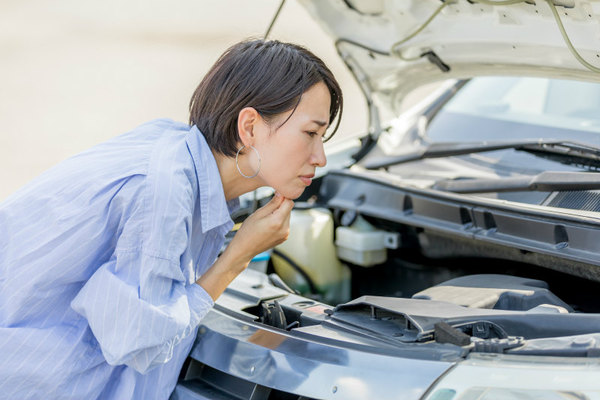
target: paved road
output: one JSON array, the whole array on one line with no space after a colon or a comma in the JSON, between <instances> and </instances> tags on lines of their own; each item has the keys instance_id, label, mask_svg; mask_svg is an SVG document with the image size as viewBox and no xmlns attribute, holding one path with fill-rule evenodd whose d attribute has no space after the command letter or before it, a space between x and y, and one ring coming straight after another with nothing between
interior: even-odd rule
<instances>
[{"instance_id":1,"label":"paved road","mask_svg":"<svg viewBox=\"0 0 600 400\"><path fill-rule=\"evenodd\" d=\"M189 98L200 79L221 52L231 44L250 36L262 36L279 4L279 0L182 0L106 1L80 0L3 0L0 7L0 201L31 179L63 159L152 118L167 117L186 121ZM357 133L365 129L366 121L362 97L352 78L338 59L331 41L295 0L288 0L270 37L304 44L325 59L340 81L345 93L346 112L340 136Z\"/></svg>"}]
</instances>

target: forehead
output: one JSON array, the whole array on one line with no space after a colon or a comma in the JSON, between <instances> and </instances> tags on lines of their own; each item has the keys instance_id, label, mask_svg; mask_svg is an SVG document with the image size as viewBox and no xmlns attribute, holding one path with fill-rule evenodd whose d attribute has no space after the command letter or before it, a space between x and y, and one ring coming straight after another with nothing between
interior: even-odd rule
<instances>
[{"instance_id":1,"label":"forehead","mask_svg":"<svg viewBox=\"0 0 600 400\"><path fill-rule=\"evenodd\" d=\"M306 120L303 122L318 121L329 123L331 96L328 88L323 82L319 82L304 92L294 114L299 118Z\"/></svg>"}]
</instances>

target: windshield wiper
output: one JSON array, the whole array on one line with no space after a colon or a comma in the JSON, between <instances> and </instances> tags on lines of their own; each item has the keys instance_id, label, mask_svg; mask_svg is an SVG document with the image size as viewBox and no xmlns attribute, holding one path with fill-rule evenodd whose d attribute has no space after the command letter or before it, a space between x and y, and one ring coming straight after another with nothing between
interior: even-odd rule
<instances>
[{"instance_id":1,"label":"windshield wiper","mask_svg":"<svg viewBox=\"0 0 600 400\"><path fill-rule=\"evenodd\" d=\"M457 193L480 193L499 192L522 191L565 191L588 190L596 190L600 189L600 173L588 172L553 172L549 171L532 176L525 176L502 178L482 178L451 180L438 182L432 187L433 189Z\"/></svg>"},{"instance_id":2,"label":"windshield wiper","mask_svg":"<svg viewBox=\"0 0 600 400\"><path fill-rule=\"evenodd\" d=\"M566 141L562 142L550 142L548 143L540 142L536 144L525 145L518 148L517 149L545 158L565 164L574 165L596 169L600 169L600 149L589 145L575 142Z\"/></svg>"},{"instance_id":3,"label":"windshield wiper","mask_svg":"<svg viewBox=\"0 0 600 400\"><path fill-rule=\"evenodd\" d=\"M507 149L512 149L524 151L563 163L582 165L595 168L600 168L600 149L587 145L573 142L552 140L525 140L510 142L469 142L433 143L429 145L407 153L381 157L365 161L363 165L366 169L377 169L428 158L437 158L462 155Z\"/></svg>"}]
</instances>

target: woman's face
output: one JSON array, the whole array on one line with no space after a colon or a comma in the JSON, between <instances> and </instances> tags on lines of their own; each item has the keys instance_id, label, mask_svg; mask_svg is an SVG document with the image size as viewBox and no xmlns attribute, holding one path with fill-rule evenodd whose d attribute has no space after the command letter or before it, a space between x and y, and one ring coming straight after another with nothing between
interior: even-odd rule
<instances>
[{"instance_id":1,"label":"woman's face","mask_svg":"<svg viewBox=\"0 0 600 400\"><path fill-rule=\"evenodd\" d=\"M323 137L328 126L330 105L331 100L329 90L323 82L319 82L304 92L296 109L282 114L268 124L264 123L258 124L257 128L260 133L256 138L255 146L261 157L261 168L258 176L266 186L270 186L285 197L291 199L299 197L314 177L316 167L323 167L327 163L323 145ZM284 123L283 122L292 114L290 118Z\"/></svg>"}]
</instances>

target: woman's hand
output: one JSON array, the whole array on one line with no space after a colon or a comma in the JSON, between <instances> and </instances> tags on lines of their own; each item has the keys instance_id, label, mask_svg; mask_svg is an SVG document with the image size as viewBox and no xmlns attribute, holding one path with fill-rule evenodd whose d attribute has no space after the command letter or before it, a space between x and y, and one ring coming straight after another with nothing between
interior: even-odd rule
<instances>
[{"instance_id":1,"label":"woman's hand","mask_svg":"<svg viewBox=\"0 0 600 400\"><path fill-rule=\"evenodd\" d=\"M289 234L289 222L291 211L294 205L293 201L276 194L271 201L248 217L244 222L225 250L212 267L201 276L197 283L205 289L215 301L234 278L245 269L254 256L275 246L285 241Z\"/></svg>"},{"instance_id":2,"label":"woman's hand","mask_svg":"<svg viewBox=\"0 0 600 400\"><path fill-rule=\"evenodd\" d=\"M294 205L293 201L285 198L277 193L266 205L256 211L246 219L228 246L226 251L231 251L242 263L245 267L254 256L275 246L283 242L288 238L289 232L289 223L291 211Z\"/></svg>"}]
</instances>

